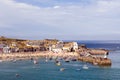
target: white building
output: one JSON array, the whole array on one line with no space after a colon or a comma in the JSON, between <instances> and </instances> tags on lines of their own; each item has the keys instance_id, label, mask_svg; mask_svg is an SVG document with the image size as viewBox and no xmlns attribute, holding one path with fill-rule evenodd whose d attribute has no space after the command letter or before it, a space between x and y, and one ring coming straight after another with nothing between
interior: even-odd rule
<instances>
[{"instance_id":1,"label":"white building","mask_svg":"<svg viewBox=\"0 0 120 80\"><path fill-rule=\"evenodd\" d=\"M77 42L73 42L73 50L75 50L75 52L78 48L78 43Z\"/></svg>"},{"instance_id":2,"label":"white building","mask_svg":"<svg viewBox=\"0 0 120 80\"><path fill-rule=\"evenodd\" d=\"M7 47L3 47L3 53L10 53L10 47L6 46Z\"/></svg>"}]
</instances>

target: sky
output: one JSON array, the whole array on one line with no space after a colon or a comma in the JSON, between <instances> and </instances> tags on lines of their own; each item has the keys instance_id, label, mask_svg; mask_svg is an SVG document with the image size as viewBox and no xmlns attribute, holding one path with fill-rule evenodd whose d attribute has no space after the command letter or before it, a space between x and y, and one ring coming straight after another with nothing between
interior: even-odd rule
<instances>
[{"instance_id":1,"label":"sky","mask_svg":"<svg viewBox=\"0 0 120 80\"><path fill-rule=\"evenodd\" d=\"M14 38L30 39L34 40L43 39L49 38L50 39L71 40L120 40L120 0L0 0L0 36L4 36Z\"/></svg>"}]
</instances>

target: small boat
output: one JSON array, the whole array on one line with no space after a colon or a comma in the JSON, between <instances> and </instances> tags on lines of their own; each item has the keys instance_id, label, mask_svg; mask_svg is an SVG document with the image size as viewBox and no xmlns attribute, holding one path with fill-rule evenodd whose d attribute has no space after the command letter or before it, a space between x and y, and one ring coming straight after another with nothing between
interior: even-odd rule
<instances>
[{"instance_id":1,"label":"small boat","mask_svg":"<svg viewBox=\"0 0 120 80\"><path fill-rule=\"evenodd\" d=\"M33 62L34 64L38 64L37 60L34 60Z\"/></svg>"},{"instance_id":2,"label":"small boat","mask_svg":"<svg viewBox=\"0 0 120 80\"><path fill-rule=\"evenodd\" d=\"M54 56L50 59L54 59L54 60L58 58L55 56Z\"/></svg>"},{"instance_id":3,"label":"small boat","mask_svg":"<svg viewBox=\"0 0 120 80\"><path fill-rule=\"evenodd\" d=\"M17 60L15 59L13 59L13 63L16 63Z\"/></svg>"},{"instance_id":4,"label":"small boat","mask_svg":"<svg viewBox=\"0 0 120 80\"><path fill-rule=\"evenodd\" d=\"M48 59L46 59L45 62L48 62Z\"/></svg>"},{"instance_id":5,"label":"small boat","mask_svg":"<svg viewBox=\"0 0 120 80\"><path fill-rule=\"evenodd\" d=\"M71 62L69 60L65 60L65 62Z\"/></svg>"},{"instance_id":6,"label":"small boat","mask_svg":"<svg viewBox=\"0 0 120 80\"><path fill-rule=\"evenodd\" d=\"M66 58L68 59L65 59L65 62L70 62L70 59Z\"/></svg>"},{"instance_id":7,"label":"small boat","mask_svg":"<svg viewBox=\"0 0 120 80\"><path fill-rule=\"evenodd\" d=\"M72 59L70 60L72 61L76 61L78 60L74 58Z\"/></svg>"},{"instance_id":8,"label":"small boat","mask_svg":"<svg viewBox=\"0 0 120 80\"><path fill-rule=\"evenodd\" d=\"M30 58L30 60L33 60L33 58Z\"/></svg>"},{"instance_id":9,"label":"small boat","mask_svg":"<svg viewBox=\"0 0 120 80\"><path fill-rule=\"evenodd\" d=\"M3 60L0 60L0 62L3 62Z\"/></svg>"},{"instance_id":10,"label":"small boat","mask_svg":"<svg viewBox=\"0 0 120 80\"><path fill-rule=\"evenodd\" d=\"M84 69L88 69L89 67L87 65L83 65L82 69L83 68Z\"/></svg>"},{"instance_id":11,"label":"small boat","mask_svg":"<svg viewBox=\"0 0 120 80\"><path fill-rule=\"evenodd\" d=\"M52 60L52 57L50 57L49 60Z\"/></svg>"},{"instance_id":12,"label":"small boat","mask_svg":"<svg viewBox=\"0 0 120 80\"><path fill-rule=\"evenodd\" d=\"M64 71L66 69L64 68L60 68L60 71Z\"/></svg>"},{"instance_id":13,"label":"small boat","mask_svg":"<svg viewBox=\"0 0 120 80\"><path fill-rule=\"evenodd\" d=\"M46 57L45 62L48 62L48 57Z\"/></svg>"},{"instance_id":14,"label":"small boat","mask_svg":"<svg viewBox=\"0 0 120 80\"><path fill-rule=\"evenodd\" d=\"M61 64L61 62L59 61L55 63L57 64L55 65L60 66Z\"/></svg>"},{"instance_id":15,"label":"small boat","mask_svg":"<svg viewBox=\"0 0 120 80\"><path fill-rule=\"evenodd\" d=\"M97 62L93 62L93 65L98 65L98 63Z\"/></svg>"},{"instance_id":16,"label":"small boat","mask_svg":"<svg viewBox=\"0 0 120 80\"><path fill-rule=\"evenodd\" d=\"M55 59L55 63L58 63L60 61L56 60Z\"/></svg>"},{"instance_id":17,"label":"small boat","mask_svg":"<svg viewBox=\"0 0 120 80\"><path fill-rule=\"evenodd\" d=\"M17 77L21 76L19 74L15 74L16 78Z\"/></svg>"}]
</instances>

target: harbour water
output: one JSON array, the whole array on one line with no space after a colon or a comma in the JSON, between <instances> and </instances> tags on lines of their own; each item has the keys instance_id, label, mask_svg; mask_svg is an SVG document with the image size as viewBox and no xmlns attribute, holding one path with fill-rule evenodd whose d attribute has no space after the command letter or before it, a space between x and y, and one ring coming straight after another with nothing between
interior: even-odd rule
<instances>
[{"instance_id":1,"label":"harbour water","mask_svg":"<svg viewBox=\"0 0 120 80\"><path fill-rule=\"evenodd\" d=\"M102 42L96 41L97 42L91 41L78 41L78 43L82 43L87 45L88 48L103 48L111 50L108 57L112 60L112 65L108 67L98 66L94 66L91 64L78 61L74 61L66 62L62 60L59 61L61 61L61 65L60 66L56 65L54 60L48 60L46 63L46 60L42 58L38 60L38 64L34 64L33 61L29 60L24 60L13 62L0 62L0 80L119 80L120 78L120 43L114 43L114 41L111 43L106 42ZM84 69L83 66L83 65L87 65L88 67L88 69ZM61 69L65 69L63 70L61 72Z\"/></svg>"}]
</instances>

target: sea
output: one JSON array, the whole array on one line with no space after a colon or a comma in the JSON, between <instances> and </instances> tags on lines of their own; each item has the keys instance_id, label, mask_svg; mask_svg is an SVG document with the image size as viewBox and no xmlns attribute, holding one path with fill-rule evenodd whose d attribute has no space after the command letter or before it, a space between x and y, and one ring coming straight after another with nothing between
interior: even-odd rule
<instances>
[{"instance_id":1,"label":"sea","mask_svg":"<svg viewBox=\"0 0 120 80\"><path fill-rule=\"evenodd\" d=\"M45 58L42 58L38 59L38 64L34 64L32 60L24 60L14 61L16 62L10 61L0 62L0 80L120 80L120 41L83 41L77 40L78 44L84 44L88 47L87 48L105 49L110 50L108 57L109 58L111 59L112 63L112 65L110 66L95 66L89 63L87 63L79 61L75 61L65 62L64 60L60 59L61 65L59 66L55 64L55 60L48 60L47 63ZM83 68L84 65L87 65L88 69ZM61 70L62 69L64 70Z\"/></svg>"}]
</instances>

